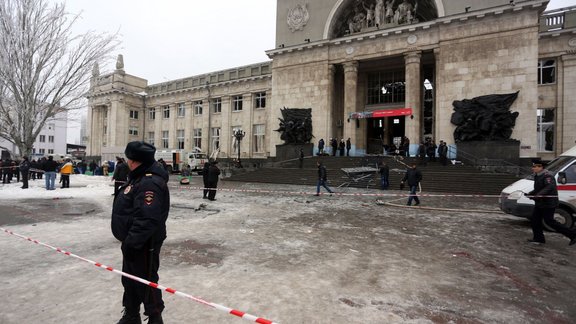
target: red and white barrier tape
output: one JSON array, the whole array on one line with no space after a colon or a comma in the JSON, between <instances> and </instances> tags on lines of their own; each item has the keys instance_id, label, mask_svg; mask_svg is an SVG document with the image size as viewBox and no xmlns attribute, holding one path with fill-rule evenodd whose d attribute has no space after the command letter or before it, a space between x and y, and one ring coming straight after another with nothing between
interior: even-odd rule
<instances>
[{"instance_id":1,"label":"red and white barrier tape","mask_svg":"<svg viewBox=\"0 0 576 324\"><path fill-rule=\"evenodd\" d=\"M262 318L217 304L206 301L202 299L153 282L132 275L102 264L98 263L63 250L41 242L31 238L21 235L0 227L1 230L9 234L51 249L57 252L73 257L91 264L103 269L107 270L139 282L156 289L163 290L169 293L190 299L201 304L205 305L252 322L264 324L278 324L275 322Z\"/></svg>"}]
</instances>

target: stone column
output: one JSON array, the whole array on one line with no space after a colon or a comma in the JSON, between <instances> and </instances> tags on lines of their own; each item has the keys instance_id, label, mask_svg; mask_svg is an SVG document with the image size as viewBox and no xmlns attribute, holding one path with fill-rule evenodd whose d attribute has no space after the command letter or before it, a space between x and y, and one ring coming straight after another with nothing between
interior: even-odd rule
<instances>
[{"instance_id":1,"label":"stone column","mask_svg":"<svg viewBox=\"0 0 576 324\"><path fill-rule=\"evenodd\" d=\"M347 120L350 113L357 111L357 94L358 72L358 61L344 62L344 112L343 121ZM352 147L352 151L354 152L358 146L356 132L357 134L356 121L351 119L350 122L344 122L344 127L343 138L351 137ZM329 138L337 135L335 134L330 134Z\"/></svg>"},{"instance_id":2,"label":"stone column","mask_svg":"<svg viewBox=\"0 0 576 324\"><path fill-rule=\"evenodd\" d=\"M555 135L560 139L555 141L555 143L560 143L559 148L556 149L556 153L560 154L574 146L575 139L573 130L576 128L576 114L572 108L576 106L576 99L571 89L576 89L576 80L573 75L576 75L576 55L573 54L561 55L561 63L564 69L561 69L562 73L558 75L558 81L561 81L563 87L558 91L559 97L557 107L562 107L561 112L556 109L556 120L559 125L555 125Z\"/></svg>"},{"instance_id":3,"label":"stone column","mask_svg":"<svg viewBox=\"0 0 576 324\"><path fill-rule=\"evenodd\" d=\"M336 70L334 65L330 64L329 63L327 71L327 99L327 108L325 111L326 116L325 117L326 132L324 136L325 141L329 138L333 136L334 130L334 118L336 110L334 97L335 83L335 74ZM317 147L317 142L314 146ZM318 142L319 138L315 141Z\"/></svg>"},{"instance_id":4,"label":"stone column","mask_svg":"<svg viewBox=\"0 0 576 324\"><path fill-rule=\"evenodd\" d=\"M423 139L421 138L422 104L422 88L421 75L421 51L413 51L404 54L405 64L405 107L412 108L412 116L407 116L405 123L405 135L409 138L411 145L418 145Z\"/></svg>"}]
</instances>

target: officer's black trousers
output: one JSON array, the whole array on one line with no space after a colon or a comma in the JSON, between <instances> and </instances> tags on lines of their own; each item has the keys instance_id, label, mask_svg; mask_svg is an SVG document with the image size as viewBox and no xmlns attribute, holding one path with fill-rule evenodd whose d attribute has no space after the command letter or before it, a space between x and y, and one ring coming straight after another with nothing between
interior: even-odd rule
<instances>
[{"instance_id":1,"label":"officer's black trousers","mask_svg":"<svg viewBox=\"0 0 576 324\"><path fill-rule=\"evenodd\" d=\"M123 276L121 280L124 288L123 301L123 306L130 311L139 311L142 302L145 310L144 314L148 316L161 313L164 308L164 304L161 291ZM152 258L150 261L150 253L148 248L137 250L130 250L130 256L123 255L123 264L122 271L158 284L159 255L162 244L156 244L152 253ZM149 262L152 261L151 267Z\"/></svg>"}]
</instances>

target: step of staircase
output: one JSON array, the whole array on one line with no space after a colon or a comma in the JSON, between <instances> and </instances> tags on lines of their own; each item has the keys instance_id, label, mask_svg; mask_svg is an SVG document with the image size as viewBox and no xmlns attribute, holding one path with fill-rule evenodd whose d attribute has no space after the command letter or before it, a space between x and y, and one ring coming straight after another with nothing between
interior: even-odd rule
<instances>
[{"instance_id":1,"label":"step of staircase","mask_svg":"<svg viewBox=\"0 0 576 324\"><path fill-rule=\"evenodd\" d=\"M347 168L352 168L364 166L376 167L379 161L385 161L390 169L390 189L399 189L400 183L406 169L404 163L408 164L417 160L409 158L402 161L398 161L390 157L369 156L365 157L311 157L305 159L301 169L298 160L285 161L250 172L235 173L226 181L235 181L259 183L272 183L315 186L317 179L317 167L316 162L320 159L327 169L329 187L335 188L345 186L364 188L378 189L380 181L379 174L351 177L340 169ZM431 162L424 166L418 166L424 176L421 184L423 192L435 192L461 194L498 195L507 186L520 178L514 175L490 173L483 172L471 166L461 165L451 165L443 166L436 162Z\"/></svg>"}]
</instances>

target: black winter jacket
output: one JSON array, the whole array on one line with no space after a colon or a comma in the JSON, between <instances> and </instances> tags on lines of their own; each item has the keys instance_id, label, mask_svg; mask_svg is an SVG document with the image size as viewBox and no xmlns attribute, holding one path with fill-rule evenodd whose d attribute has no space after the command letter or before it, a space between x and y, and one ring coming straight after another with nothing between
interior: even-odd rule
<instances>
[{"instance_id":1,"label":"black winter jacket","mask_svg":"<svg viewBox=\"0 0 576 324\"><path fill-rule=\"evenodd\" d=\"M319 180L327 181L327 173L326 169L324 165L319 165L318 168L318 176Z\"/></svg>"},{"instance_id":2,"label":"black winter jacket","mask_svg":"<svg viewBox=\"0 0 576 324\"><path fill-rule=\"evenodd\" d=\"M122 162L123 163L117 163L115 170L114 168L114 173L112 177L115 181L121 182L123 181L127 181L129 172L130 172L128 165L126 163Z\"/></svg>"},{"instance_id":3,"label":"black winter jacket","mask_svg":"<svg viewBox=\"0 0 576 324\"><path fill-rule=\"evenodd\" d=\"M411 168L407 169L406 173L403 179L402 178L402 182L407 182L409 186L417 186L422 179L422 175L420 171L418 169L414 168Z\"/></svg>"},{"instance_id":4,"label":"black winter jacket","mask_svg":"<svg viewBox=\"0 0 576 324\"><path fill-rule=\"evenodd\" d=\"M167 184L169 175L159 163L155 162L151 165L142 165L130 172L128 182L120 188L113 205L111 225L112 232L115 238L123 242L123 250L138 249L144 248L149 241L154 241L155 246L166 239L166 223L170 206L170 196Z\"/></svg>"},{"instance_id":5,"label":"black winter jacket","mask_svg":"<svg viewBox=\"0 0 576 324\"><path fill-rule=\"evenodd\" d=\"M559 203L557 187L556 182L554 177L551 173L545 170L537 174L534 175L534 190L528 194L535 202L535 206L541 208L556 208Z\"/></svg>"}]
</instances>

